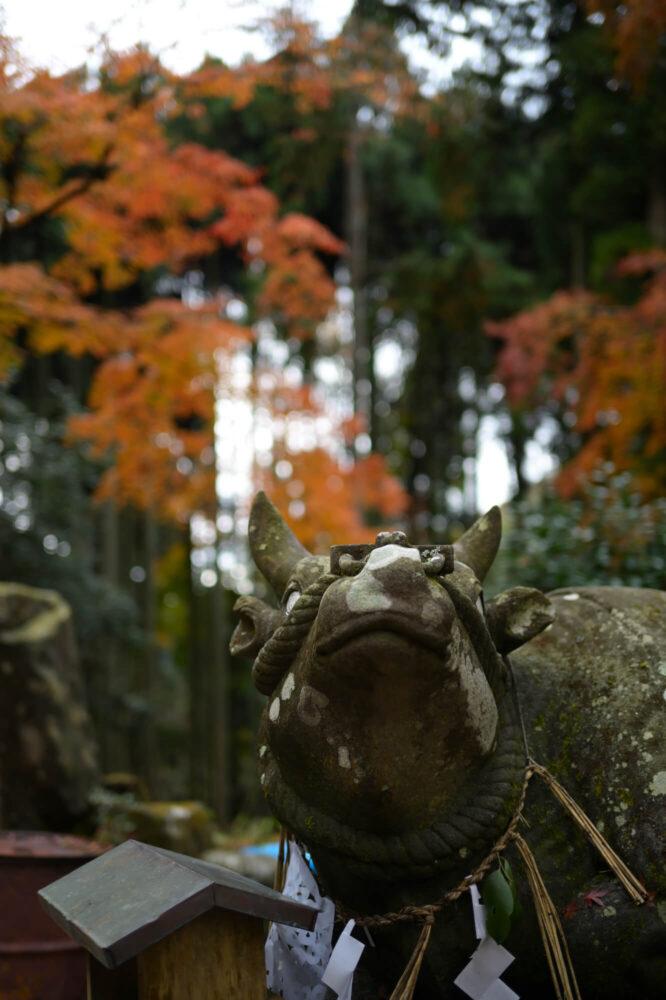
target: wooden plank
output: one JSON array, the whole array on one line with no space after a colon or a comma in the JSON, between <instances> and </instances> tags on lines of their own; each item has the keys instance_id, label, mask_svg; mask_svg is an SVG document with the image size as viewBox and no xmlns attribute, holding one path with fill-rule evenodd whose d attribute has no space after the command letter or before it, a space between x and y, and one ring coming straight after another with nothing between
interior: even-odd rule
<instances>
[{"instance_id":1,"label":"wooden plank","mask_svg":"<svg viewBox=\"0 0 666 1000\"><path fill-rule=\"evenodd\" d=\"M166 939L154 945L138 956L138 1000L266 1000L266 981L263 930L262 922L247 916L216 909L201 916Z\"/></svg>"}]
</instances>

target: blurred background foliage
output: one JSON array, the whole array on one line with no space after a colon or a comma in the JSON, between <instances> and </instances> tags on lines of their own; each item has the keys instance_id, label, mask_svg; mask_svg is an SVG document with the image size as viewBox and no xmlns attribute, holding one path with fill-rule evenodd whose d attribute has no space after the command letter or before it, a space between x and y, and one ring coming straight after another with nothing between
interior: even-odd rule
<instances>
[{"instance_id":1,"label":"blurred background foliage","mask_svg":"<svg viewBox=\"0 0 666 1000\"><path fill-rule=\"evenodd\" d=\"M592 585L664 588L666 581L666 498L647 501L638 493L630 489L630 475L608 476L600 468L576 499L565 500L549 485L537 496L512 503L505 519L503 549L489 575L486 586L490 594L506 589L520 578L522 585L548 590L564 587Z\"/></svg>"},{"instance_id":2,"label":"blurred background foliage","mask_svg":"<svg viewBox=\"0 0 666 1000\"><path fill-rule=\"evenodd\" d=\"M120 54L102 46L95 63L58 76L26 67L10 38L0 37L0 421L0 548L3 578L59 590L73 607L104 770L137 773L155 798L203 798L222 822L263 808L254 775L253 740L262 698L251 688L248 663L230 662L227 651L237 594L263 591L250 566L244 542L251 491L265 487L308 547L372 539L380 526L404 526L413 542L450 539L472 520L495 475L506 479L505 539L489 588L593 584L666 586L666 251L666 7L643 0L623 8L602 0L356 1L339 37L326 39L289 9L276 11L263 25L275 55L229 68L213 53L191 74L172 73L144 45ZM477 56L437 87L411 70L402 45L417 35L444 61L456 36L476 43Z\"/></svg>"}]
</instances>

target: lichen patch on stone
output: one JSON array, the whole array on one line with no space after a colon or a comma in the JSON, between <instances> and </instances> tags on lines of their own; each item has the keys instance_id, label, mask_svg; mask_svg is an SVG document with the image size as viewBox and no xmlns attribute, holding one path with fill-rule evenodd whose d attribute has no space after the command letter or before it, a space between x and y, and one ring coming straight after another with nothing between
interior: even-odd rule
<instances>
[{"instance_id":1,"label":"lichen patch on stone","mask_svg":"<svg viewBox=\"0 0 666 1000\"><path fill-rule=\"evenodd\" d=\"M495 700L482 668L473 662L466 651L458 631L457 637L457 650L453 644L452 660L458 664L459 681L467 700L467 723L475 733L481 754L487 754L492 747L497 732L498 714Z\"/></svg>"},{"instance_id":2,"label":"lichen patch on stone","mask_svg":"<svg viewBox=\"0 0 666 1000\"><path fill-rule=\"evenodd\" d=\"M329 698L319 691L309 685L303 685L300 692L297 708L299 718L308 726L317 726L321 720L322 711L328 704Z\"/></svg>"},{"instance_id":3,"label":"lichen patch on stone","mask_svg":"<svg viewBox=\"0 0 666 1000\"><path fill-rule=\"evenodd\" d=\"M290 672L284 680L281 693L281 698L285 701L289 700L295 688L295 680L293 672Z\"/></svg>"},{"instance_id":4,"label":"lichen patch on stone","mask_svg":"<svg viewBox=\"0 0 666 1000\"><path fill-rule=\"evenodd\" d=\"M666 795L666 771L658 771L653 777L650 783L650 791L652 795Z\"/></svg>"},{"instance_id":5,"label":"lichen patch on stone","mask_svg":"<svg viewBox=\"0 0 666 1000\"><path fill-rule=\"evenodd\" d=\"M374 570L388 565L400 559L408 559L420 563L420 556L417 549L392 544L372 549L366 563L365 571Z\"/></svg>"},{"instance_id":6,"label":"lichen patch on stone","mask_svg":"<svg viewBox=\"0 0 666 1000\"><path fill-rule=\"evenodd\" d=\"M421 610L421 618L425 625L429 625L434 627L440 624L441 620L441 614L439 606L434 600L429 599L425 601Z\"/></svg>"},{"instance_id":7,"label":"lichen patch on stone","mask_svg":"<svg viewBox=\"0 0 666 1000\"><path fill-rule=\"evenodd\" d=\"M359 576L354 579L346 594L346 602L349 610L355 613L382 610L386 610L392 606L391 600L384 591L382 585L366 568Z\"/></svg>"}]
</instances>

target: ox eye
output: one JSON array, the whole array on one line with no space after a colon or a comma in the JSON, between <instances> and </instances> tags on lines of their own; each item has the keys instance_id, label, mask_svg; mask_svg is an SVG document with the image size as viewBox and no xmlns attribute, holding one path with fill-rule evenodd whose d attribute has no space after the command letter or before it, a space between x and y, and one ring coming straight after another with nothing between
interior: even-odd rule
<instances>
[{"instance_id":1,"label":"ox eye","mask_svg":"<svg viewBox=\"0 0 666 1000\"><path fill-rule=\"evenodd\" d=\"M284 607L285 614L289 614L298 600L301 596L301 591L297 589L294 589L289 592Z\"/></svg>"}]
</instances>

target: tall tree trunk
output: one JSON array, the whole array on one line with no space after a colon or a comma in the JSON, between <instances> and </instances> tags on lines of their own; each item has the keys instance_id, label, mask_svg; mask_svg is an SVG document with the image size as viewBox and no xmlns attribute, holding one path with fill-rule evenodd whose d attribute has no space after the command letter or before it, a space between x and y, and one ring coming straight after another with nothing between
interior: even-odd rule
<instances>
[{"instance_id":1,"label":"tall tree trunk","mask_svg":"<svg viewBox=\"0 0 666 1000\"><path fill-rule=\"evenodd\" d=\"M366 420L370 429L370 392L366 391L372 384L369 375L371 357L368 328L366 275L367 269L367 236L368 214L367 201L361 156L363 141L363 133L354 109L347 145L346 168L346 238L348 246L348 259L352 297L354 336L354 349L352 365L354 412Z\"/></svg>"},{"instance_id":2,"label":"tall tree trunk","mask_svg":"<svg viewBox=\"0 0 666 1000\"><path fill-rule=\"evenodd\" d=\"M576 220L571 221L571 244L570 273L570 285L574 288L584 288L586 284L585 243L584 231L582 224Z\"/></svg>"},{"instance_id":3,"label":"tall tree trunk","mask_svg":"<svg viewBox=\"0 0 666 1000\"><path fill-rule=\"evenodd\" d=\"M116 717L117 707L121 698L118 643L115 637L109 636L103 647L100 659L99 679L95 683L94 692L98 718L98 726L102 766L105 771L117 770L122 753L121 747L122 737L118 730ZM115 587L119 586L120 575L119 556L120 549L119 526L119 512L113 501L107 501L101 511L102 568L105 578Z\"/></svg>"},{"instance_id":4,"label":"tall tree trunk","mask_svg":"<svg viewBox=\"0 0 666 1000\"><path fill-rule=\"evenodd\" d=\"M210 624L209 633L209 712L208 718L209 774L209 788L206 800L212 807L220 824L225 825L230 817L230 765L229 757L232 721L229 709L228 652L226 646L229 639L223 588L219 580L209 593Z\"/></svg>"},{"instance_id":5,"label":"tall tree trunk","mask_svg":"<svg viewBox=\"0 0 666 1000\"><path fill-rule=\"evenodd\" d=\"M188 591L190 624L189 633L189 737L190 759L190 787L191 795L202 800L206 798L209 786L208 777L207 744L208 697L206 687L206 661L201 641L202 621L202 599L193 577L191 558L191 537L188 529Z\"/></svg>"},{"instance_id":6,"label":"tall tree trunk","mask_svg":"<svg viewBox=\"0 0 666 1000\"><path fill-rule=\"evenodd\" d=\"M143 775L153 797L159 797L158 781L157 715L159 710L159 669L158 650L156 640L156 605L157 597L154 571L158 550L157 523L152 509L148 509L143 515L144 533L144 549L143 556L146 574L144 590L144 627L145 631L143 692L147 706L143 742Z\"/></svg>"},{"instance_id":7,"label":"tall tree trunk","mask_svg":"<svg viewBox=\"0 0 666 1000\"><path fill-rule=\"evenodd\" d=\"M659 246L666 246L666 181L663 170L653 169L649 180L647 222L647 228L654 243Z\"/></svg>"},{"instance_id":8,"label":"tall tree trunk","mask_svg":"<svg viewBox=\"0 0 666 1000\"><path fill-rule=\"evenodd\" d=\"M523 470L526 453L526 446L530 436L524 425L521 416L511 415L511 427L507 439L509 455L518 488L514 499L523 499L529 487L529 481L525 478Z\"/></svg>"}]
</instances>

